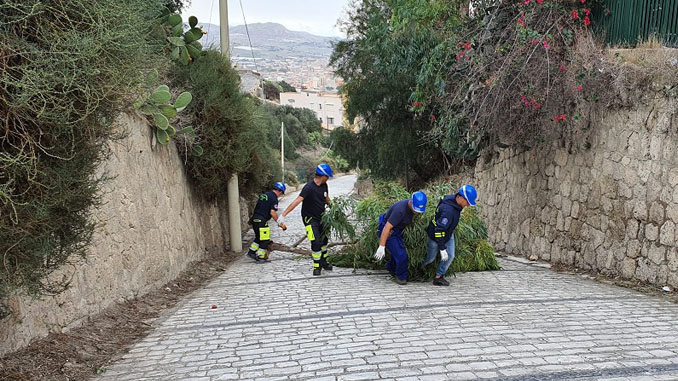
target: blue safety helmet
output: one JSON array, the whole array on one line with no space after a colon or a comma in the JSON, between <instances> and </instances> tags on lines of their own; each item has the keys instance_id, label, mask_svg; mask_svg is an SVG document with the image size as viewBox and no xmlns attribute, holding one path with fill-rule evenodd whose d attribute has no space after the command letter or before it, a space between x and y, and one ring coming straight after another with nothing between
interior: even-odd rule
<instances>
[{"instance_id":1,"label":"blue safety helmet","mask_svg":"<svg viewBox=\"0 0 678 381\"><path fill-rule=\"evenodd\" d=\"M273 188L278 190L282 192L284 194L286 190L286 188L285 184L281 182L278 182L274 184Z\"/></svg>"},{"instance_id":2,"label":"blue safety helmet","mask_svg":"<svg viewBox=\"0 0 678 381\"><path fill-rule=\"evenodd\" d=\"M422 191L418 191L412 194L410 199L412 206L413 210L418 213L422 213L425 212L426 207L427 203L427 198L426 194Z\"/></svg>"},{"instance_id":3,"label":"blue safety helmet","mask_svg":"<svg viewBox=\"0 0 678 381\"><path fill-rule=\"evenodd\" d=\"M316 169L316 175L325 176L332 178L333 177L333 173L331 167L327 164L322 164L318 165Z\"/></svg>"},{"instance_id":4,"label":"blue safety helmet","mask_svg":"<svg viewBox=\"0 0 678 381\"><path fill-rule=\"evenodd\" d=\"M463 186L458 190L458 194L462 196L468 202L470 206L476 206L477 191L476 190L473 186L467 184Z\"/></svg>"}]
</instances>

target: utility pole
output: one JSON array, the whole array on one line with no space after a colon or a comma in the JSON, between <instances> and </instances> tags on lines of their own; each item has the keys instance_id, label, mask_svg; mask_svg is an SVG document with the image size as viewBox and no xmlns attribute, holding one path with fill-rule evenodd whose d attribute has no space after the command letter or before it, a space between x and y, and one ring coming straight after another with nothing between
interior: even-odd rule
<instances>
[{"instance_id":1,"label":"utility pole","mask_svg":"<svg viewBox=\"0 0 678 381\"><path fill-rule=\"evenodd\" d=\"M228 0L219 0L220 28L220 46L222 55L223 55L230 59L230 42L229 35L228 12Z\"/></svg>"},{"instance_id":2,"label":"utility pole","mask_svg":"<svg viewBox=\"0 0 678 381\"><path fill-rule=\"evenodd\" d=\"M285 121L281 122L281 157L282 177L282 182L285 183L285 174L284 155L284 122Z\"/></svg>"},{"instance_id":3,"label":"utility pole","mask_svg":"<svg viewBox=\"0 0 678 381\"><path fill-rule=\"evenodd\" d=\"M242 239L239 196L238 181L237 173L234 173L227 183L228 207L229 225L230 247L231 251L239 254L242 250ZM228 4L227 0L219 0L220 28L220 41L221 53L230 60L229 26L228 21Z\"/></svg>"}]
</instances>

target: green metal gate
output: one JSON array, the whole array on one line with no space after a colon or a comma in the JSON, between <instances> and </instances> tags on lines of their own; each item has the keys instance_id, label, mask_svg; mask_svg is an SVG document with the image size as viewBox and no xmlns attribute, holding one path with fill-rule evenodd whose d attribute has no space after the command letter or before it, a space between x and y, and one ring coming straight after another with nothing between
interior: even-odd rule
<instances>
[{"instance_id":1,"label":"green metal gate","mask_svg":"<svg viewBox=\"0 0 678 381\"><path fill-rule=\"evenodd\" d=\"M639 42L647 40L654 35L667 46L678 47L678 0L606 0L604 6L596 10L598 25L603 33L606 33L606 42L611 45L622 46L634 46Z\"/></svg>"}]
</instances>

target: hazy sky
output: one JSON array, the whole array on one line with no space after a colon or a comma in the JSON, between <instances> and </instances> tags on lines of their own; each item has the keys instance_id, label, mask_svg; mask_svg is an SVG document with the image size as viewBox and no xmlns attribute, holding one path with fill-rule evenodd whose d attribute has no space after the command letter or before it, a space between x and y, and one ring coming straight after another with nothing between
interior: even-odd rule
<instances>
[{"instance_id":1,"label":"hazy sky","mask_svg":"<svg viewBox=\"0 0 678 381\"><path fill-rule=\"evenodd\" d=\"M343 18L346 10L352 0L241 0L245 13L245 17L248 24L260 22L274 22L279 23L291 30L303 31L322 36L343 36L336 25L339 18ZM198 18L199 22L219 24L219 0L192 0L190 5L182 13L184 20L193 15ZM244 24L239 0L228 0L229 24L232 26Z\"/></svg>"}]
</instances>

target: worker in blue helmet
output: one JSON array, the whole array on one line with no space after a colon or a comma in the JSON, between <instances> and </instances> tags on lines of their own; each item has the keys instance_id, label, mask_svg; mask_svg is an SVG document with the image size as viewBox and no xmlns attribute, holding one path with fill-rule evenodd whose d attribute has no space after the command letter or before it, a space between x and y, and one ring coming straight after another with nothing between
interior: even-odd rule
<instances>
[{"instance_id":1,"label":"worker in blue helmet","mask_svg":"<svg viewBox=\"0 0 678 381\"><path fill-rule=\"evenodd\" d=\"M258 262L267 262L267 252L270 241L270 228L267 223L272 217L283 230L287 228L281 222L277 214L278 206L278 198L282 196L286 190L285 183L279 182L273 185L273 189L260 195L251 217L249 221L253 228L254 232L254 240L249 249L247 255L251 258Z\"/></svg>"},{"instance_id":2,"label":"worker in blue helmet","mask_svg":"<svg viewBox=\"0 0 678 381\"><path fill-rule=\"evenodd\" d=\"M390 254L390 259L385 268L395 277L396 283L403 285L407 284L409 260L407 251L403 241L402 233L405 228L410 225L415 214L424 212L427 204L427 195L422 191L417 191L411 195L409 199L402 200L395 203L383 214L379 218L379 224L377 232L380 239L378 248L375 254L375 259L380 260L384 258L386 248Z\"/></svg>"},{"instance_id":3,"label":"worker in blue helmet","mask_svg":"<svg viewBox=\"0 0 678 381\"><path fill-rule=\"evenodd\" d=\"M305 226L307 237L311 243L311 247L313 260L313 276L320 276L322 269L331 271L333 267L327 262L328 248L328 238L326 235L326 230L322 223L321 219L326 207L330 202L327 181L334 176L331 167L327 164L321 164L316 167L314 178L303 187L299 195L288 207L282 214L281 218L283 224L286 216L303 201L301 215Z\"/></svg>"},{"instance_id":4,"label":"worker in blue helmet","mask_svg":"<svg viewBox=\"0 0 678 381\"><path fill-rule=\"evenodd\" d=\"M445 196L441 199L437 207L434 215L427 228L427 234L429 238L427 242L427 255L424 262L424 266L434 262L439 251L441 259L435 276L433 280L433 284L439 286L449 286L449 282L444 277L449 267L455 256L455 243L454 232L459 222L461 213L464 207L476 205L477 191L472 185L464 185L454 194Z\"/></svg>"}]
</instances>

